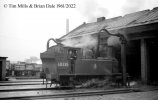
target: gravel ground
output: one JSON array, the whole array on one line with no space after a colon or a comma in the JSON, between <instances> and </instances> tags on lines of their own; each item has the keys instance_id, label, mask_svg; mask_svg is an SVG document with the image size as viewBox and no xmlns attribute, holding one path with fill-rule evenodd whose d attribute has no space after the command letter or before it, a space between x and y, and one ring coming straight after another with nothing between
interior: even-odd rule
<instances>
[{"instance_id":1,"label":"gravel ground","mask_svg":"<svg viewBox=\"0 0 158 100\"><path fill-rule=\"evenodd\" d=\"M93 96L77 97L65 98L45 99L46 100L158 100L158 88L157 86L157 90L151 91L152 89L156 89L156 87L147 86L143 86L139 85L141 86L138 85L137 87L142 89L146 91L147 92L135 92L129 93L115 94L103 95L97 96ZM14 96L18 95L16 96L31 95L29 94L34 95L49 94L50 92L50 94L58 92L62 92L60 91L53 91L47 90L49 91L26 91L20 92L22 93L16 92L14 94L14 91L10 92L0 92L0 97L10 97ZM14 86L0 86L0 90L13 89L18 89L39 88L39 87L42 88L42 87L45 88L45 85L15 85L16 86L12 85ZM15 82L19 81L20 81L25 83L30 82L30 84L34 82L32 81L39 81L37 82L38 84L41 80L42 79L38 80L40 79L35 79L33 80L15 80ZM0 84L4 85L4 83L0 83ZM6 83L9 84L13 84L13 83ZM68 92L72 92L74 91L70 91ZM17 83L14 83L15 84Z\"/></svg>"},{"instance_id":2,"label":"gravel ground","mask_svg":"<svg viewBox=\"0 0 158 100\"><path fill-rule=\"evenodd\" d=\"M58 98L54 99L44 99L47 100L158 100L158 91L148 91L146 92L136 92L130 93L116 94L107 95L99 96L95 96L81 97L66 98L60 98L56 99Z\"/></svg>"}]
</instances>

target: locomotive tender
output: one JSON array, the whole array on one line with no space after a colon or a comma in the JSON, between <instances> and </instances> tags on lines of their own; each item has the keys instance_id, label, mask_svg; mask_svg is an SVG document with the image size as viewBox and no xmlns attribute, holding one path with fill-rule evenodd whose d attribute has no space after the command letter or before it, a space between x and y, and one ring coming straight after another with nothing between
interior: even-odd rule
<instances>
[{"instance_id":1,"label":"locomotive tender","mask_svg":"<svg viewBox=\"0 0 158 100\"><path fill-rule=\"evenodd\" d=\"M106 58L95 58L93 57L93 53L91 53L91 58L85 58L83 53L85 49L81 48L80 48L65 46L62 44L53 39L49 39L47 45L47 51L44 52L40 54L41 59L42 61L42 65L46 74L46 79L52 80L51 81L51 82L56 84L60 84L60 86L69 86L73 84L73 85L80 84L90 79L97 78L101 78L103 79L115 73L118 73L118 62L117 60L110 57ZM52 40L58 44L50 47L49 46L49 41ZM107 49L110 50L112 49Z\"/></svg>"}]
</instances>

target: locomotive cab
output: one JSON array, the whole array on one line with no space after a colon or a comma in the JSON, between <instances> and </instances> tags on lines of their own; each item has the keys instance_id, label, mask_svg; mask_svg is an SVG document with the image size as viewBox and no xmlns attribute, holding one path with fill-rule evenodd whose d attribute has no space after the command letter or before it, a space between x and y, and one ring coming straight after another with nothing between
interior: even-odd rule
<instances>
[{"instance_id":1,"label":"locomotive cab","mask_svg":"<svg viewBox=\"0 0 158 100\"><path fill-rule=\"evenodd\" d=\"M54 83L58 83L62 85L69 85L68 80L72 80L70 78L72 77L75 72L75 62L77 58L80 58L81 53L82 53L80 48L76 48L60 45L62 44L58 44L56 45L51 47L47 49L48 50L40 54L45 74L46 72L46 77L47 79L52 81Z\"/></svg>"}]
</instances>

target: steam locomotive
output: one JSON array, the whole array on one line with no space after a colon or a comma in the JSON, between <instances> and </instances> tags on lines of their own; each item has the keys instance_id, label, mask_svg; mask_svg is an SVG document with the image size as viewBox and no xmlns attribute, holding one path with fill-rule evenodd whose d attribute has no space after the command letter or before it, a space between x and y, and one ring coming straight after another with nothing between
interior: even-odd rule
<instances>
[{"instance_id":1,"label":"steam locomotive","mask_svg":"<svg viewBox=\"0 0 158 100\"><path fill-rule=\"evenodd\" d=\"M103 79L115 73L118 73L118 61L112 57L106 57L108 58L102 57L95 57L95 53L90 49L89 48L88 53L85 54L85 50L82 48L72 47L66 46L58 42L54 39L49 39L47 45L47 50L44 52L40 54L40 55L42 62L43 67L46 74L46 78L51 80L52 83L56 84L60 84L60 86L67 86L80 84L88 80L95 78ZM52 40L57 43L56 44L56 45L49 47L49 41ZM111 53L110 51L112 50L111 47L108 47L108 52ZM89 56L87 57L84 56Z\"/></svg>"}]
</instances>

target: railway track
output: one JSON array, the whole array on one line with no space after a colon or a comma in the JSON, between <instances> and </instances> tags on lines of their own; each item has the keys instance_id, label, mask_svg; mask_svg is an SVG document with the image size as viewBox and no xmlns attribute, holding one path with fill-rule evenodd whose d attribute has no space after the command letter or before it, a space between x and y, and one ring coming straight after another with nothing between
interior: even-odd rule
<instances>
[{"instance_id":1,"label":"railway track","mask_svg":"<svg viewBox=\"0 0 158 100\"><path fill-rule=\"evenodd\" d=\"M0 100L16 100L18 99L27 100L42 99L40 100L47 99L63 98L76 97L93 96L99 96L113 94L118 94L134 92L144 92L144 91L139 89L133 88L125 88L117 89L105 90L83 89L77 89L79 88L73 89L67 89L59 88L52 87L46 88L45 84L43 85L37 85L41 87L34 87L36 86L35 83L39 84L38 83L40 82L31 83L33 82L28 82L29 84L25 83L27 82L21 83L23 82L17 83L16 82L12 84L8 83L2 84L1 82L0 91ZM15 88L18 87L22 87L22 86L27 88ZM8 89L4 88L4 89L1 88L6 87L8 88ZM9 87L13 87L11 88L9 89ZM157 89L154 90L158 90L158 87ZM21 86L18 86L19 85Z\"/></svg>"},{"instance_id":2,"label":"railway track","mask_svg":"<svg viewBox=\"0 0 158 100\"><path fill-rule=\"evenodd\" d=\"M0 99L4 100L13 99L17 99L15 100L20 99L27 100L42 99L40 100L44 99L48 99L52 98L50 99L56 98L60 98L75 97L90 96L104 95L113 94L128 93L132 92L136 92L135 90L128 88L130 89L122 89L108 90L104 90L90 91L86 92L88 91L82 92L84 91L80 92L77 92L73 91L75 92L65 93L59 93L49 94L41 95L27 96L21 96L17 97L19 96L15 97L17 96L13 97L6 97L0 98Z\"/></svg>"}]
</instances>

